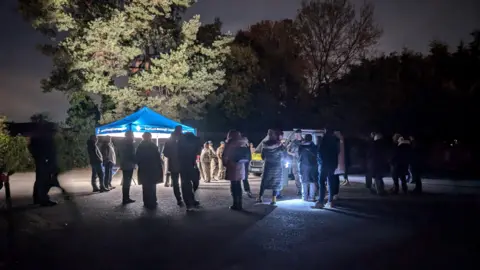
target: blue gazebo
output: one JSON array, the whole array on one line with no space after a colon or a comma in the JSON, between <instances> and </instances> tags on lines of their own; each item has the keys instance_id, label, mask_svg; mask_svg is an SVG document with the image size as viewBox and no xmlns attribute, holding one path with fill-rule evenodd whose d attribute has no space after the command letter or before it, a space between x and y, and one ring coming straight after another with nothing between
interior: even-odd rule
<instances>
[{"instance_id":1,"label":"blue gazebo","mask_svg":"<svg viewBox=\"0 0 480 270\"><path fill-rule=\"evenodd\" d=\"M196 134L196 129L179 123L168 118L146 107L144 107L136 112L122 119L96 128L94 133L98 136L124 137L125 131L133 131L135 138L141 138L142 134L146 132L151 132L154 139L165 139L169 138L175 127L179 125L183 127L183 133L190 132Z\"/></svg>"}]
</instances>

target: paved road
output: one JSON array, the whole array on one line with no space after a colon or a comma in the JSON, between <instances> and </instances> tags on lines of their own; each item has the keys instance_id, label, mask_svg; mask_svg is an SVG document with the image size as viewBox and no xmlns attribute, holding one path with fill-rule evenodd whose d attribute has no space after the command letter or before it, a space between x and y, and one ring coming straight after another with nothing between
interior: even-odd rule
<instances>
[{"instance_id":1,"label":"paved road","mask_svg":"<svg viewBox=\"0 0 480 270\"><path fill-rule=\"evenodd\" d=\"M470 184L437 181L433 180L425 186L429 193L422 196L392 196L381 198L373 196L358 183L362 178L352 177L352 187L342 187L338 207L333 210L313 210L310 203L303 202L292 196L295 192L292 183L285 192L286 198L275 207L265 204L254 204L253 200L245 198L245 213L229 212L230 199L227 182L222 181L202 185L198 192L203 208L191 214L176 206L171 188L158 187L159 209L153 212L145 211L140 202L123 207L120 203L121 195L119 189L103 194L89 194L88 172L72 172L60 178L63 185L76 194L71 200L65 200L57 194L60 204L52 208L38 208L28 205L32 179L32 174L17 175L12 181L16 210L12 216L4 215L0 222L0 241L0 257L5 263L8 257L12 263L7 269L38 269L42 266L51 269L188 269L231 270L250 269L480 269L477 257L480 239L477 232L480 227L478 189ZM134 199L141 200L141 189L135 186L132 191ZM254 193L258 192L259 178L251 180Z\"/></svg>"}]
</instances>

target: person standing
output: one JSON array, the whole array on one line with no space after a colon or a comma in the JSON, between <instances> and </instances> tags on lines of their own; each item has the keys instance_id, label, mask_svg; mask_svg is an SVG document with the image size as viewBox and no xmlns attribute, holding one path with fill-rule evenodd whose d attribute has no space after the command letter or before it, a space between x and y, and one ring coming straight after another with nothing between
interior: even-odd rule
<instances>
[{"instance_id":1,"label":"person standing","mask_svg":"<svg viewBox=\"0 0 480 270\"><path fill-rule=\"evenodd\" d=\"M302 134L302 130L298 129L294 131L294 140L288 143L287 148L288 154L292 156L292 172L294 176L297 190L297 195L300 196L302 195L302 184L300 171L299 164L299 147L302 143L303 141Z\"/></svg>"},{"instance_id":2,"label":"person standing","mask_svg":"<svg viewBox=\"0 0 480 270\"><path fill-rule=\"evenodd\" d=\"M321 170L319 180L319 188L320 190L319 195L320 195L318 200L314 207L315 208L320 209L324 207L333 207L333 197L335 194L335 188L337 185L336 180L339 179L335 177L334 173L338 165L339 145L338 140L333 133L331 129L327 129L325 134L320 145L318 153L319 161L321 165ZM328 181L328 200L326 205L324 205L324 200L326 193L326 185Z\"/></svg>"},{"instance_id":3,"label":"person standing","mask_svg":"<svg viewBox=\"0 0 480 270\"><path fill-rule=\"evenodd\" d=\"M282 189L283 188L284 168L283 164L286 153L286 149L280 140L279 134L277 131L270 129L268 132L268 139L262 143L261 150L262 159L264 160L264 167L262 176L261 180L260 191L257 200L258 204L259 203L263 202L263 194L266 189L272 189L272 198L271 205L276 205L277 197Z\"/></svg>"},{"instance_id":4,"label":"person standing","mask_svg":"<svg viewBox=\"0 0 480 270\"><path fill-rule=\"evenodd\" d=\"M338 161L338 165L334 173L335 180L334 181L335 186L333 187L334 189L334 195L333 199L337 201L340 188L340 177L341 175L345 175L346 171L345 156L345 151L344 138L341 132L337 131L333 133L337 139L339 147Z\"/></svg>"},{"instance_id":5,"label":"person standing","mask_svg":"<svg viewBox=\"0 0 480 270\"><path fill-rule=\"evenodd\" d=\"M391 162L392 166L392 177L394 184L392 191L393 194L398 194L399 190L399 179L401 182L402 190L406 195L408 191L406 176L408 173L408 169L411 158L411 148L410 141L406 140L402 137L399 137L396 141L397 145L395 148Z\"/></svg>"},{"instance_id":6,"label":"person standing","mask_svg":"<svg viewBox=\"0 0 480 270\"><path fill-rule=\"evenodd\" d=\"M412 178L412 181L415 185L415 189L414 187L413 193L417 194L421 194L422 192L422 186L421 171L423 158L422 157L422 153L419 148L419 146L417 140L415 140L413 136L410 136L410 141L412 148L412 153L410 165L410 169Z\"/></svg>"},{"instance_id":7,"label":"person standing","mask_svg":"<svg viewBox=\"0 0 480 270\"><path fill-rule=\"evenodd\" d=\"M228 133L224 153L222 157L224 163L226 167L226 180L229 180L231 185L231 194L233 199L233 203L230 209L233 210L240 211L243 209L242 202L242 192L241 183L245 178L245 164L249 162L251 158L251 154L248 143L246 139L242 137L240 132L231 129Z\"/></svg>"},{"instance_id":8,"label":"person standing","mask_svg":"<svg viewBox=\"0 0 480 270\"><path fill-rule=\"evenodd\" d=\"M134 135L132 131L127 131L124 138L120 154L121 160L120 167L122 171L122 201L123 205L136 202L130 198L130 188L132 180L133 172L135 168L136 164L135 156Z\"/></svg>"},{"instance_id":9,"label":"person standing","mask_svg":"<svg viewBox=\"0 0 480 270\"><path fill-rule=\"evenodd\" d=\"M373 177L370 173L371 170L368 169L368 159L369 161L368 153L370 149L372 149L374 142L374 138L376 134L375 132L371 132L369 137L368 146L367 144L366 158L367 162L365 178L365 186L366 188L371 190L372 188ZM381 136L381 135L379 132L378 134Z\"/></svg>"},{"instance_id":10,"label":"person standing","mask_svg":"<svg viewBox=\"0 0 480 270\"><path fill-rule=\"evenodd\" d=\"M370 183L370 189L372 192L382 196L385 195L385 191L383 178L388 167L388 162L387 153L388 149L381 133L374 133L373 140L369 147L367 151L367 175L374 179L375 183L375 187L374 189Z\"/></svg>"},{"instance_id":11,"label":"person standing","mask_svg":"<svg viewBox=\"0 0 480 270\"><path fill-rule=\"evenodd\" d=\"M91 168L91 184L94 192L105 192L110 191L106 187L104 181L104 174L102 168L102 163L103 159L100 151L97 144L99 139L94 135L92 135L87 142L87 151ZM97 176L98 178L99 185L97 185L96 180Z\"/></svg>"},{"instance_id":12,"label":"person standing","mask_svg":"<svg viewBox=\"0 0 480 270\"><path fill-rule=\"evenodd\" d=\"M212 158L214 154L209 146L209 142L205 143L200 156L200 159L202 171L203 176L206 183L210 183L212 178L211 171L211 164Z\"/></svg>"},{"instance_id":13,"label":"person standing","mask_svg":"<svg viewBox=\"0 0 480 270\"><path fill-rule=\"evenodd\" d=\"M196 207L200 206L200 202L195 199L195 191L198 189L199 173L196 163L196 158L201 150L201 146L200 139L190 132L188 132L180 136L178 143L178 150L179 164L181 183L181 187L184 201L186 205L186 211L192 211Z\"/></svg>"},{"instance_id":14,"label":"person standing","mask_svg":"<svg viewBox=\"0 0 480 270\"><path fill-rule=\"evenodd\" d=\"M218 170L217 179L220 180L224 179L225 168L224 167L222 158L225 146L225 142L222 141L216 151L216 155L218 162Z\"/></svg>"},{"instance_id":15,"label":"person standing","mask_svg":"<svg viewBox=\"0 0 480 270\"><path fill-rule=\"evenodd\" d=\"M31 138L29 146L29 150L35 163L35 181L33 189L33 200L34 204L38 204L42 206L53 206L58 204L50 199L48 194L50 187L50 170L48 162L48 154L50 151L48 143L48 137L50 132L47 129L46 124L41 124L36 131L35 135Z\"/></svg>"},{"instance_id":16,"label":"person standing","mask_svg":"<svg viewBox=\"0 0 480 270\"><path fill-rule=\"evenodd\" d=\"M139 183L142 187L143 200L145 208L149 209L153 209L157 207L156 185L163 182L163 165L160 153L156 144L152 140L152 133L147 132L142 135L143 139L136 151L136 159L138 167L138 179Z\"/></svg>"},{"instance_id":17,"label":"person standing","mask_svg":"<svg viewBox=\"0 0 480 270\"><path fill-rule=\"evenodd\" d=\"M112 139L110 136L106 136L104 141L100 149L103 160L104 172L104 182L105 186L109 189L113 189L116 188L112 186L113 167L116 163L116 157L115 150L113 144Z\"/></svg>"},{"instance_id":18,"label":"person standing","mask_svg":"<svg viewBox=\"0 0 480 270\"><path fill-rule=\"evenodd\" d=\"M219 167L218 166L218 161L219 163L216 153L216 151L213 146L213 142L209 140L208 145L211 151L211 155L210 170L210 175L212 180L219 180L217 177Z\"/></svg>"},{"instance_id":19,"label":"person standing","mask_svg":"<svg viewBox=\"0 0 480 270\"><path fill-rule=\"evenodd\" d=\"M178 145L180 137L182 136L182 126L176 126L174 131L169 138L165 144L163 152L164 155L167 159L167 169L168 167L167 178L171 177L172 184L175 198L176 198L178 206L183 207L184 203L182 199L180 188L179 178L180 174L180 166Z\"/></svg>"},{"instance_id":20,"label":"person standing","mask_svg":"<svg viewBox=\"0 0 480 270\"><path fill-rule=\"evenodd\" d=\"M306 134L304 142L299 146L298 151L298 157L300 178L302 182L302 199L305 201L314 201L316 192L316 182L318 182L317 154L317 148L313 142L312 134Z\"/></svg>"},{"instance_id":21,"label":"person standing","mask_svg":"<svg viewBox=\"0 0 480 270\"><path fill-rule=\"evenodd\" d=\"M252 157L252 153L251 142L249 145L249 160L246 164L245 162L245 177L243 181L243 187L244 191L247 195L250 198L254 198L253 194L252 194L248 179L249 177L249 170L250 162ZM245 137L245 139L248 143L248 138Z\"/></svg>"}]
</instances>

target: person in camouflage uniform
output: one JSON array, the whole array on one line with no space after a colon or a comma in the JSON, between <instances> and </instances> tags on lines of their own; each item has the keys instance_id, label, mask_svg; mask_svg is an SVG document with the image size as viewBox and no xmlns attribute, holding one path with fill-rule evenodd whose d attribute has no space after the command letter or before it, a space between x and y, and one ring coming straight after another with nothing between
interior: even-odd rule
<instances>
[{"instance_id":1,"label":"person in camouflage uniform","mask_svg":"<svg viewBox=\"0 0 480 270\"><path fill-rule=\"evenodd\" d=\"M300 172L299 167L299 146L302 144L303 140L301 132L302 131L298 129L296 130L295 131L295 136L294 140L290 141L287 146L287 148L288 154L292 156L292 172L294 176L297 189L297 195L300 196L302 195L302 188Z\"/></svg>"}]
</instances>

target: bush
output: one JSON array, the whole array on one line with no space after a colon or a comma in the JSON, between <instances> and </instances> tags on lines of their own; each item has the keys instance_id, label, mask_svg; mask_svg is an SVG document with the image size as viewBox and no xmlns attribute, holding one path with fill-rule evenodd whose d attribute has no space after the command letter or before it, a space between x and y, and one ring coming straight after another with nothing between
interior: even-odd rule
<instances>
[{"instance_id":1,"label":"bush","mask_svg":"<svg viewBox=\"0 0 480 270\"><path fill-rule=\"evenodd\" d=\"M20 171L24 171L32 163L31 158L29 154L28 147L28 143L26 138L19 136L11 137L5 128L5 122L6 118L0 115L0 169L2 173L7 173L11 174Z\"/></svg>"}]
</instances>

